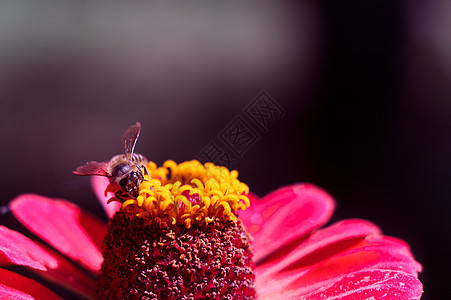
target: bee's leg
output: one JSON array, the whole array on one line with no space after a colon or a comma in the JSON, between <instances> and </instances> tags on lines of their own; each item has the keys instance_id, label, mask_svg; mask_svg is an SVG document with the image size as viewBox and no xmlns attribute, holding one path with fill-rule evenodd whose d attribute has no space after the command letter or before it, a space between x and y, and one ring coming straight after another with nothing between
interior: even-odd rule
<instances>
[{"instance_id":1,"label":"bee's leg","mask_svg":"<svg viewBox=\"0 0 451 300\"><path fill-rule=\"evenodd\" d=\"M129 197L136 200L137 195L136 197L135 195L135 192L137 192L132 189L131 189L129 190L128 191L128 197ZM139 195L139 194L140 193L136 194Z\"/></svg>"},{"instance_id":2,"label":"bee's leg","mask_svg":"<svg viewBox=\"0 0 451 300\"><path fill-rule=\"evenodd\" d=\"M121 191L119 190L115 192L115 197L121 201L124 202L124 200L120 194Z\"/></svg>"},{"instance_id":3,"label":"bee's leg","mask_svg":"<svg viewBox=\"0 0 451 300\"><path fill-rule=\"evenodd\" d=\"M127 199L125 197L129 196L121 190L119 190L115 192L115 197L119 199L119 200L123 202Z\"/></svg>"}]
</instances>

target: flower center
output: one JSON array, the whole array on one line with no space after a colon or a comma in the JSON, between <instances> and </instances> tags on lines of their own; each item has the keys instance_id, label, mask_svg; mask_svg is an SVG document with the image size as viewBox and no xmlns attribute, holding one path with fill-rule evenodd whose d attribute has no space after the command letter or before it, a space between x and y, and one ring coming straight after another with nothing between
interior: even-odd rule
<instances>
[{"instance_id":1,"label":"flower center","mask_svg":"<svg viewBox=\"0 0 451 300\"><path fill-rule=\"evenodd\" d=\"M197 161L191 161L178 164L167 160L161 168L151 162L146 167L145 181L140 185L138 199L125 200L121 209L111 220L103 245L103 254L104 260L98 282L98 298L105 299L255 299L254 275L250 239L236 212L249 206L249 187L237 179L239 173L210 163L203 165Z\"/></svg>"},{"instance_id":2,"label":"flower center","mask_svg":"<svg viewBox=\"0 0 451 300\"><path fill-rule=\"evenodd\" d=\"M249 200L246 195L250 192L248 186L237 179L239 173L235 170L231 171L224 167L216 166L211 163L202 164L195 160L177 164L173 161L167 160L161 168L151 161L146 167L148 174L144 174L145 181L139 186L139 197L125 201L122 205L122 210L131 204L139 207L138 215L147 218L158 219L162 222L169 222L173 224L182 223L188 228L194 223L211 223L217 219L236 221L236 211L246 209L249 205Z\"/></svg>"}]
</instances>

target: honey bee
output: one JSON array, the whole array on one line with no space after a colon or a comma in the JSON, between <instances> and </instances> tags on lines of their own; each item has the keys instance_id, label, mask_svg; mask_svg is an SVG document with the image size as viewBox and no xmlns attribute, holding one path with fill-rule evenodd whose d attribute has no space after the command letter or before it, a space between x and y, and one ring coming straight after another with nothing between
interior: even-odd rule
<instances>
[{"instance_id":1,"label":"honey bee","mask_svg":"<svg viewBox=\"0 0 451 300\"><path fill-rule=\"evenodd\" d=\"M141 154L134 153L134 149L141 130L141 125L139 121L136 124L127 129L122 139L124 144L123 154L114 156L109 162L101 162L91 161L73 171L73 174L85 176L88 175L95 175L108 177L110 183L116 191L115 195L119 200L124 201L128 198L136 199L139 194L139 185L145 180L143 174L147 174L147 170L145 166L149 161Z\"/></svg>"}]
</instances>

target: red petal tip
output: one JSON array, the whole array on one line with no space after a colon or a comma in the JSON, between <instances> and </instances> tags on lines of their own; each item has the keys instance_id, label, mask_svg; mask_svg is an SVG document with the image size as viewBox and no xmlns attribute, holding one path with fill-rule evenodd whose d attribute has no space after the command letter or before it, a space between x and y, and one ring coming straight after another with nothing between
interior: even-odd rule
<instances>
[{"instance_id":1,"label":"red petal tip","mask_svg":"<svg viewBox=\"0 0 451 300\"><path fill-rule=\"evenodd\" d=\"M54 268L58 267L58 261L51 255L28 238L20 233L0 225L0 251L3 252L4 257L0 261L3 266L9 263L9 262L18 265L25 266L44 271L48 268L54 269Z\"/></svg>"},{"instance_id":2,"label":"red petal tip","mask_svg":"<svg viewBox=\"0 0 451 300\"><path fill-rule=\"evenodd\" d=\"M80 210L77 206L64 200L54 199L50 199L42 196L30 194L26 194L17 197L10 203L10 207L15 217L32 232L66 255L93 271L99 270L103 258L98 248L84 229L79 222Z\"/></svg>"}]
</instances>

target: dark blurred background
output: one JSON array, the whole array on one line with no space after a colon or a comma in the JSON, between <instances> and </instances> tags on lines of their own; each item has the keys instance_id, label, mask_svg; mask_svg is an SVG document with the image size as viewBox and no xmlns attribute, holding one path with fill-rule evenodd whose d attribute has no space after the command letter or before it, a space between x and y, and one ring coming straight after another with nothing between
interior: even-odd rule
<instances>
[{"instance_id":1,"label":"dark blurred background","mask_svg":"<svg viewBox=\"0 0 451 300\"><path fill-rule=\"evenodd\" d=\"M71 171L88 160L105 161L122 150L121 136L127 127L140 120L143 128L136 150L159 164L170 158L179 162L196 157L241 115L246 122L245 109L263 90L285 111L284 115L269 121L264 131L252 127L259 137L232 165L255 193L261 196L281 186L297 182L311 182L327 190L337 199L338 207L333 219L364 218L378 224L385 233L408 241L416 258L423 264L424 299L442 299L451 293L450 285L451 133L451 3L444 0L416 1L363 1L233 2L129 3L45 0L33 3L3 1L0 5L0 78L2 166L2 206L20 193L36 193L70 200L106 219L89 186L89 179L72 175Z\"/></svg>"}]
</instances>

